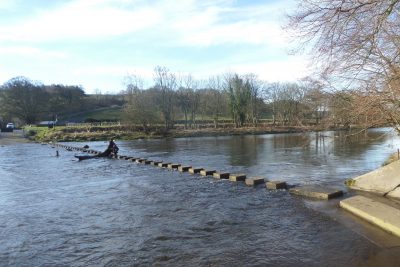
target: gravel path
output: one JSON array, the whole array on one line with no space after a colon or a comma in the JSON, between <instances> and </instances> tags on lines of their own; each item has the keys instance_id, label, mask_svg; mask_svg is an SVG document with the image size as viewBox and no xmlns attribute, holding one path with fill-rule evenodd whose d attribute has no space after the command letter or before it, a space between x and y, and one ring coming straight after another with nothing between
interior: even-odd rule
<instances>
[{"instance_id":1,"label":"gravel path","mask_svg":"<svg viewBox=\"0 0 400 267\"><path fill-rule=\"evenodd\" d=\"M15 130L12 132L0 132L0 146L14 144L31 142L28 139L23 136L23 131L21 130Z\"/></svg>"}]
</instances>

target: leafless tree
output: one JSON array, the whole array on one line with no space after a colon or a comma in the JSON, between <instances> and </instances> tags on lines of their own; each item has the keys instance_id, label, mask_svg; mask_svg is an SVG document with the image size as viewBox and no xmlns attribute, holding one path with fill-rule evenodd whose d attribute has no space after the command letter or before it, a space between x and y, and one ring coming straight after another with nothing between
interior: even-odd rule
<instances>
[{"instance_id":1,"label":"leafless tree","mask_svg":"<svg viewBox=\"0 0 400 267\"><path fill-rule=\"evenodd\" d=\"M160 100L161 113L162 113L164 120L165 128L168 129L172 128L174 123L174 98L175 94L174 90L176 89L176 75L167 68L166 67L156 66L154 70L154 75L155 87L161 91Z\"/></svg>"},{"instance_id":2,"label":"leafless tree","mask_svg":"<svg viewBox=\"0 0 400 267\"><path fill-rule=\"evenodd\" d=\"M37 82L32 81L25 77L15 77L6 82L0 89L0 111L8 117L18 118L22 123L32 124L37 122L42 114L46 111L47 107L48 94L44 89L43 85Z\"/></svg>"},{"instance_id":3,"label":"leafless tree","mask_svg":"<svg viewBox=\"0 0 400 267\"><path fill-rule=\"evenodd\" d=\"M251 97L250 85L248 80L244 77L242 77L235 73L236 74L227 74L225 78L225 92L227 93L229 101L229 105L232 116L236 127L243 127L246 120L246 116L248 113L249 105Z\"/></svg>"},{"instance_id":4,"label":"leafless tree","mask_svg":"<svg viewBox=\"0 0 400 267\"><path fill-rule=\"evenodd\" d=\"M198 82L193 76L189 74L190 75L179 75L177 81L178 79L178 86L179 88L177 94L177 103L183 113L185 120L185 128L188 128L188 124L192 125L195 124L196 112L197 112L199 99L198 94L196 91L198 87ZM188 120L190 115L190 121Z\"/></svg>"},{"instance_id":5,"label":"leafless tree","mask_svg":"<svg viewBox=\"0 0 400 267\"><path fill-rule=\"evenodd\" d=\"M250 92L250 112L249 117L254 126L257 126L259 118L259 107L261 103L262 105L261 98L261 93L263 88L262 88L264 83L260 80L258 79L257 75L256 75L252 73L245 75L245 79L246 79L249 86Z\"/></svg>"},{"instance_id":6,"label":"leafless tree","mask_svg":"<svg viewBox=\"0 0 400 267\"><path fill-rule=\"evenodd\" d=\"M211 116L214 122L214 128L218 128L219 124L219 119L226 109L227 108L226 101L226 97L223 91L223 78L221 75L209 76L207 87L209 90L205 92L205 99L204 104L207 115Z\"/></svg>"},{"instance_id":7,"label":"leafless tree","mask_svg":"<svg viewBox=\"0 0 400 267\"><path fill-rule=\"evenodd\" d=\"M356 111L359 115L363 114L368 115L369 110L375 116L377 110L381 110L382 118L399 130L400 108L398 104L400 97L400 4L400 0L351 0L347 1L339 0L298 0L298 10L290 17L288 28L292 30L301 42L300 48L304 48L313 55L314 63L321 70L320 74L338 87L345 87L357 90L359 95L376 101L365 101L362 110Z\"/></svg>"}]
</instances>

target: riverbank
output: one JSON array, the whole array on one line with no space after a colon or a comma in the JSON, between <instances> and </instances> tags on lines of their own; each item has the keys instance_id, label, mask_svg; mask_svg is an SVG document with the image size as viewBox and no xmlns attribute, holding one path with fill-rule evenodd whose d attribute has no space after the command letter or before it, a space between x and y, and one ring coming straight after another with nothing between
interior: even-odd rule
<instances>
[{"instance_id":1,"label":"riverbank","mask_svg":"<svg viewBox=\"0 0 400 267\"><path fill-rule=\"evenodd\" d=\"M145 131L141 127L133 126L95 126L91 127L73 126L60 126L50 129L46 127L26 127L25 131L31 140L42 142L56 141L60 142L77 141L103 141L112 138L119 140L153 139L166 138L200 137L215 136L252 135L287 133L294 133L316 131L321 131L320 127L310 126L267 126L253 127L231 128L207 128L189 129L179 128L171 129L167 131L161 127L154 127Z\"/></svg>"}]
</instances>

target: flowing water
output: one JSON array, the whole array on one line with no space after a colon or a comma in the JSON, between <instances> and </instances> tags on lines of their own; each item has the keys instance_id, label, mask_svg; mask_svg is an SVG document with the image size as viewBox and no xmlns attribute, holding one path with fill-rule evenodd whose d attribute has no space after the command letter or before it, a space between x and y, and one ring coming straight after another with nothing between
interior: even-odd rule
<instances>
[{"instance_id":1,"label":"flowing water","mask_svg":"<svg viewBox=\"0 0 400 267\"><path fill-rule=\"evenodd\" d=\"M55 157L56 149L49 146L29 143L4 145L0 147L0 266L293 266L364 266L383 249L328 214L312 207L314 202L292 196L286 191L267 191L263 186L251 188L241 183L237 184L120 160L94 159L79 162L72 156L78 152L60 151L60 157ZM343 187L344 180L375 169L400 146L400 139L386 129L376 129L360 135L348 136L343 132L220 137L208 137L117 142L121 155L138 156L205 168L263 176L269 179L283 180L293 185L312 184L324 184ZM102 150L107 146L107 142L87 142L92 149ZM83 143L70 143L75 146L83 146Z\"/></svg>"}]
</instances>

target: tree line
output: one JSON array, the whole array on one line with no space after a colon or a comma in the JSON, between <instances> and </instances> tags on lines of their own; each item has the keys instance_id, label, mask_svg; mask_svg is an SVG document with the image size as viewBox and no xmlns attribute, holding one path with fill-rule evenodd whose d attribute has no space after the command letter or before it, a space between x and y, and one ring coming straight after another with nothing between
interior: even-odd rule
<instances>
[{"instance_id":1,"label":"tree line","mask_svg":"<svg viewBox=\"0 0 400 267\"><path fill-rule=\"evenodd\" d=\"M137 75L130 75L124 78L125 89L118 94L107 96L99 94L87 95L81 86L59 85L44 85L24 77L13 78L0 86L0 116L3 122L17 120L22 124L34 124L42 120L65 120L69 115L115 105L122 107L122 118L125 123L140 125L146 130L155 125L163 125L166 130L173 128L179 123L186 129L195 129L201 127L228 127L259 126L260 122L276 126L294 126L317 125L321 127L347 128L354 124L369 126L377 126L391 123L387 120L382 119L379 107L373 113L370 108L363 113L362 104L373 100L373 96L369 96L357 90L330 90L326 83L308 78L294 83L271 83L261 80L254 74L246 74L228 73L212 76L204 80L195 79L191 74L174 73L165 67L156 66L153 75L154 85L144 89L144 79Z\"/></svg>"},{"instance_id":2,"label":"tree line","mask_svg":"<svg viewBox=\"0 0 400 267\"><path fill-rule=\"evenodd\" d=\"M298 0L298 8L290 15L287 29L291 30L301 43L299 47L301 51L308 51L314 59L314 64L321 71L311 78L304 79L295 83L270 83L259 80L255 74L240 75L233 73L212 76L205 80L196 80L192 76L174 73L165 67L157 66L154 70L154 84L148 88L143 88L143 81L138 75L131 75L126 78L126 89L119 94L119 103L124 106L124 117L127 122L147 126L162 123L166 129L170 129L178 122L182 121L186 128L198 127L200 119L212 120L215 127L219 127L222 119L230 119L237 128L250 124L256 126L263 119L268 119L274 125L298 125L311 124L340 127L348 127L353 124L363 125L367 127L385 125L389 125L400 131L400 48L399 44L400 0L386 1ZM43 118L60 114L72 113L81 110L94 108L93 97L84 94L83 89L78 86L52 85L48 86L17 76L0 87L0 116L5 120L16 118L23 123L33 123Z\"/></svg>"},{"instance_id":3,"label":"tree line","mask_svg":"<svg viewBox=\"0 0 400 267\"><path fill-rule=\"evenodd\" d=\"M33 81L25 77L20 76L11 79L0 86L0 123L5 123L11 121L17 121L21 124L34 124L43 120L50 121L54 121L58 119L65 119L69 115L78 113L86 110L90 110L103 107L107 107L111 105L123 105L123 100L113 97L104 97L96 95L90 97L86 94L81 86L55 84L49 85L45 85L37 81Z\"/></svg>"},{"instance_id":4,"label":"tree line","mask_svg":"<svg viewBox=\"0 0 400 267\"><path fill-rule=\"evenodd\" d=\"M145 129L152 125L163 124L166 129L171 129L178 122L186 128L195 128L203 126L204 120L212 122L215 128L220 127L221 122L229 120L236 127L242 127L247 125L258 126L260 122L267 120L270 125L293 126L316 125L348 128L353 124L370 124L381 125L385 122L371 115L367 116L357 111L357 102L366 95L360 95L358 90L331 91L329 87L323 82L307 78L295 83L271 83L261 80L254 74L240 75L236 73L229 73L212 76L205 80L199 80L188 74L174 73L165 67L156 66L153 75L154 84L148 88L143 88L144 80L138 75L130 75L125 78L126 90L122 92L126 101L124 108L125 120L131 123L142 125Z\"/></svg>"}]
</instances>

